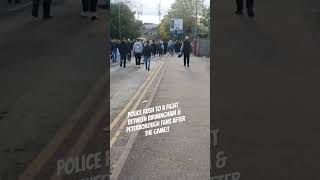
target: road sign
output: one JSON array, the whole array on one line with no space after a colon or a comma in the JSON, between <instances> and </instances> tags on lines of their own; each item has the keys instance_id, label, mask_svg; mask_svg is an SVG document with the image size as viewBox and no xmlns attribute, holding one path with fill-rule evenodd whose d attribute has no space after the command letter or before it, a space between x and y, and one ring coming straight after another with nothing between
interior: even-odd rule
<instances>
[{"instance_id":1,"label":"road sign","mask_svg":"<svg viewBox=\"0 0 320 180\"><path fill-rule=\"evenodd\" d=\"M179 31L183 30L183 19L181 18L172 18L170 21L170 31L178 30Z\"/></svg>"}]
</instances>

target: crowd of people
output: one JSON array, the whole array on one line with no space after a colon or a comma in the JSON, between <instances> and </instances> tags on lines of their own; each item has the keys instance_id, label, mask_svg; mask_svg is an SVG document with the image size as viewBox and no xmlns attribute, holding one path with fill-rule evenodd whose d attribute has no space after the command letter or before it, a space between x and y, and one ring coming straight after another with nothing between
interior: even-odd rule
<instances>
[{"instance_id":1,"label":"crowd of people","mask_svg":"<svg viewBox=\"0 0 320 180\"><path fill-rule=\"evenodd\" d=\"M167 42L160 40L162 39L156 40L146 40L142 38L138 39L129 40L131 39L122 38L121 40L117 39L113 39L110 41L111 51L110 57L111 57L113 63L117 63L118 55L120 55L120 67L126 68L126 61L132 62L131 61L132 54L134 56L136 65L139 69L142 63L141 60L143 58L146 70L150 71L150 63L151 57L161 57L169 52L172 56L173 55L182 51L183 42L170 40Z\"/></svg>"}]
</instances>

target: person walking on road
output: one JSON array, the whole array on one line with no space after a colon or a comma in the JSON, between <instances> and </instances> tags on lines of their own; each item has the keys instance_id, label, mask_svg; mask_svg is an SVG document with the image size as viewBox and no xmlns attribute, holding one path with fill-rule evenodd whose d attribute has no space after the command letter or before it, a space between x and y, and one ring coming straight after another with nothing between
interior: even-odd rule
<instances>
[{"instance_id":1,"label":"person walking on road","mask_svg":"<svg viewBox=\"0 0 320 180\"><path fill-rule=\"evenodd\" d=\"M184 57L184 66L186 66L186 63L189 68L190 57L190 54L192 47L188 36L186 36L184 41L181 47L181 52L183 53Z\"/></svg>"},{"instance_id":2,"label":"person walking on road","mask_svg":"<svg viewBox=\"0 0 320 180\"><path fill-rule=\"evenodd\" d=\"M248 16L250 17L254 17L254 0L246 0L246 4ZM243 13L243 0L236 0L237 8L236 12L235 13L239 15L242 15Z\"/></svg>"},{"instance_id":3,"label":"person walking on road","mask_svg":"<svg viewBox=\"0 0 320 180\"><path fill-rule=\"evenodd\" d=\"M152 53L154 57L156 56L157 52L157 48L156 44L154 40L152 40L152 44L151 45L152 49Z\"/></svg>"},{"instance_id":4,"label":"person walking on road","mask_svg":"<svg viewBox=\"0 0 320 180\"><path fill-rule=\"evenodd\" d=\"M128 57L128 61L132 62L131 61L131 56L133 48L133 40L132 42L129 38L127 42L129 48Z\"/></svg>"},{"instance_id":5,"label":"person walking on road","mask_svg":"<svg viewBox=\"0 0 320 180\"><path fill-rule=\"evenodd\" d=\"M51 4L51 0L43 0L43 18L45 19L49 19L53 17L50 14ZM32 15L34 17L38 17L38 13L40 4L40 0L33 0Z\"/></svg>"},{"instance_id":6,"label":"person walking on road","mask_svg":"<svg viewBox=\"0 0 320 180\"><path fill-rule=\"evenodd\" d=\"M117 50L118 48L116 40L112 40L111 44L112 58L112 62L116 63L117 57Z\"/></svg>"},{"instance_id":7,"label":"person walking on road","mask_svg":"<svg viewBox=\"0 0 320 180\"><path fill-rule=\"evenodd\" d=\"M136 64L140 69L141 57L142 59L143 46L141 41L136 41L133 46L133 51L135 58Z\"/></svg>"},{"instance_id":8,"label":"person walking on road","mask_svg":"<svg viewBox=\"0 0 320 180\"><path fill-rule=\"evenodd\" d=\"M82 12L79 14L83 17L90 17L92 21L97 19L96 11L97 5L97 0L82 0Z\"/></svg>"},{"instance_id":9,"label":"person walking on road","mask_svg":"<svg viewBox=\"0 0 320 180\"><path fill-rule=\"evenodd\" d=\"M157 49L159 57L161 57L163 54L163 44L161 40L159 40L157 45Z\"/></svg>"},{"instance_id":10,"label":"person walking on road","mask_svg":"<svg viewBox=\"0 0 320 180\"><path fill-rule=\"evenodd\" d=\"M123 63L123 68L127 67L126 66L126 59L129 49L128 45L125 38L123 38L123 39L119 46L120 58L120 66L121 68Z\"/></svg>"},{"instance_id":11,"label":"person walking on road","mask_svg":"<svg viewBox=\"0 0 320 180\"><path fill-rule=\"evenodd\" d=\"M150 64L152 51L152 47L150 45L148 40L147 39L146 44L144 47L143 52L145 64L146 70L150 71Z\"/></svg>"},{"instance_id":12,"label":"person walking on road","mask_svg":"<svg viewBox=\"0 0 320 180\"><path fill-rule=\"evenodd\" d=\"M181 47L182 45L181 41L176 41L175 46L175 52L177 53L181 51Z\"/></svg>"},{"instance_id":13,"label":"person walking on road","mask_svg":"<svg viewBox=\"0 0 320 180\"><path fill-rule=\"evenodd\" d=\"M173 55L174 47L174 42L171 40L169 40L168 44L168 48L171 55Z\"/></svg>"}]
</instances>

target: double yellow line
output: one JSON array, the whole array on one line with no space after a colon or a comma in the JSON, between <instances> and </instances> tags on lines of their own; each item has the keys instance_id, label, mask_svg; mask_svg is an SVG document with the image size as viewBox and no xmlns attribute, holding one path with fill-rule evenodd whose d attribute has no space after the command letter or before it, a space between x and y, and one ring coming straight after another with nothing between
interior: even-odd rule
<instances>
[{"instance_id":1,"label":"double yellow line","mask_svg":"<svg viewBox=\"0 0 320 180\"><path fill-rule=\"evenodd\" d=\"M54 154L63 144L64 140L70 135L73 129L88 110L94 103L95 95L97 94L106 87L106 77L108 76L108 72L105 72L102 77L98 80L88 94L86 98L82 101L80 105L66 122L66 124L57 131L55 135L51 140L41 151L28 165L24 172L19 176L18 180L33 180L35 176L39 174L41 170ZM98 113L100 117L103 111L99 111ZM93 115L97 118L97 114ZM93 122L96 123L98 122Z\"/></svg>"},{"instance_id":2,"label":"double yellow line","mask_svg":"<svg viewBox=\"0 0 320 180\"><path fill-rule=\"evenodd\" d=\"M62 144L66 137L70 134L72 130L78 122L83 113L91 105L91 101L92 97L90 95L83 101L78 109L72 115L65 125L60 129L58 131L55 136L49 143L37 156L34 160L30 162L24 172L19 176L18 180L33 180L36 175L38 175L41 170ZM94 130L105 113L105 109L107 101L105 100L99 108L97 112L91 117L88 125L83 132L79 137L76 142L70 149L67 153L67 157L70 156L76 155L81 152L88 143L94 132ZM128 111L134 102L136 102L133 107L132 110L137 108L143 98L150 87L155 78L162 68L165 63L161 62L160 66L150 75L138 90L128 103L110 124L110 132L115 128L121 119ZM110 149L114 143L115 143L127 121L127 117L120 125L110 142ZM97 89L101 88L105 82L106 73L102 78L98 80L95 86L89 94L96 94ZM57 180L62 179L62 177L58 177L53 174L50 178L50 180Z\"/></svg>"},{"instance_id":3,"label":"double yellow line","mask_svg":"<svg viewBox=\"0 0 320 180\"><path fill-rule=\"evenodd\" d=\"M143 98L150 87L152 83L157 76L164 65L164 64L162 61L161 63L157 70L152 73L138 90L128 103L122 110L115 118L111 123L110 126L110 132L112 131L119 122L124 115L129 111L129 109L135 100L135 103L131 110L131 111L136 109L140 104ZM110 141L110 150L114 143L116 142L122 131L127 122L127 116L121 123L120 125L112 137ZM138 100L137 98L138 96Z\"/></svg>"}]
</instances>

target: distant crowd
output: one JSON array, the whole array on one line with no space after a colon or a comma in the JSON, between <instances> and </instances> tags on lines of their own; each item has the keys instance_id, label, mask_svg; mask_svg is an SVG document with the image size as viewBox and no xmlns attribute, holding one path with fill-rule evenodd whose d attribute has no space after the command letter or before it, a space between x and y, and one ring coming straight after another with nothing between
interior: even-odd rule
<instances>
[{"instance_id":1,"label":"distant crowd","mask_svg":"<svg viewBox=\"0 0 320 180\"><path fill-rule=\"evenodd\" d=\"M156 40L147 40L144 38L134 39L132 40L124 38L120 39L114 39L110 40L111 53L110 56L113 63L117 63L118 55L120 55L120 67L126 68L126 62L131 61L132 55L135 57L136 66L140 68L141 60L143 56L144 59L145 67L149 72L150 68L150 61L151 57L159 57L159 58L168 53L172 55L177 53L181 54L180 57L184 54L184 64L189 66L189 62L191 49L192 46L187 35L184 41L176 41L170 40L166 42L160 39Z\"/></svg>"},{"instance_id":2,"label":"distant crowd","mask_svg":"<svg viewBox=\"0 0 320 180\"><path fill-rule=\"evenodd\" d=\"M148 61L149 55L150 53L150 57L161 57L165 54L170 53L176 53L180 52L180 49L182 45L182 41L174 41L170 40L167 42L160 40L162 39L156 40L150 40L150 41L143 38L130 40L130 39L123 38L122 40L116 39L112 39L110 43L111 48L111 52L110 56L112 60L112 62L116 63L117 62L118 54L120 55L120 66L125 68L126 66L126 60L131 61L131 58L133 54L136 60L136 64L139 68L141 63L141 58L143 57L147 60L147 64L146 69L149 70Z\"/></svg>"}]
</instances>

